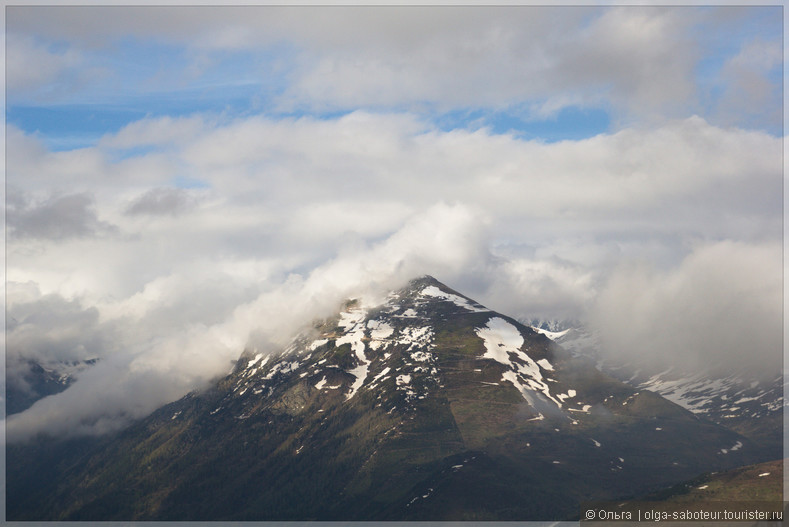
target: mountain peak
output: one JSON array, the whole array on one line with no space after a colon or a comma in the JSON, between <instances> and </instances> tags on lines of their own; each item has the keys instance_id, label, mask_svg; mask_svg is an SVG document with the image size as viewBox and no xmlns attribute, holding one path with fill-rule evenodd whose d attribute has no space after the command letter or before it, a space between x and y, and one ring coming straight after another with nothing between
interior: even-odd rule
<instances>
[{"instance_id":1,"label":"mountain peak","mask_svg":"<svg viewBox=\"0 0 789 527\"><path fill-rule=\"evenodd\" d=\"M61 476L71 479L61 495L55 519L416 520L515 520L557 518L576 513L579 500L606 499L655 487L734 463L751 455L748 440L699 419L650 391L638 391L599 372L586 361L578 360L529 327L485 307L427 275L411 280L405 288L391 292L381 304L345 303L337 312L275 353L255 350L243 354L232 373L206 392L169 404L126 432L110 448L97 451L82 472L75 470ZM127 489L144 489L130 501ZM11 477L24 478L27 472L20 469ZM54 499L42 492L41 501ZM674 463L666 468L666 455Z\"/></svg>"},{"instance_id":2,"label":"mountain peak","mask_svg":"<svg viewBox=\"0 0 789 527\"><path fill-rule=\"evenodd\" d=\"M439 287L447 287L439 281L434 277L430 275L426 274L409 280L408 288L413 288L426 287L432 285Z\"/></svg>"},{"instance_id":3,"label":"mountain peak","mask_svg":"<svg viewBox=\"0 0 789 527\"><path fill-rule=\"evenodd\" d=\"M434 287L446 291L451 291L451 289L431 275L426 274L409 280L405 286L398 290L391 293L398 293L407 295L417 293L428 287Z\"/></svg>"}]
</instances>

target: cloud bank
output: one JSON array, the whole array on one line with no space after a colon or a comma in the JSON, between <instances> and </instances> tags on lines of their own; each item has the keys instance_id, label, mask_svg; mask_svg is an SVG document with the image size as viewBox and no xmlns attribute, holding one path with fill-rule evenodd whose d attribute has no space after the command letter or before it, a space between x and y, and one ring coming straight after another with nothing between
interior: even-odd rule
<instances>
[{"instance_id":1,"label":"cloud bank","mask_svg":"<svg viewBox=\"0 0 789 527\"><path fill-rule=\"evenodd\" d=\"M714 361L723 368L774 371L781 336L782 140L775 132L780 109L776 21L768 8L474 8L100 7L31 9L13 6L8 11L7 241L7 361L10 384L30 358L44 363L99 358L69 389L7 419L8 440L19 441L43 432L57 436L111 432L227 372L245 346L275 352L306 322L332 312L347 296L377 294L427 273L498 311L522 318L583 319L599 329L613 357L648 357L692 368ZM571 136L567 128L588 114L605 116L592 133ZM79 148L66 148L73 127L90 131ZM559 140L542 137L554 122Z\"/></svg>"},{"instance_id":2,"label":"cloud bank","mask_svg":"<svg viewBox=\"0 0 789 527\"><path fill-rule=\"evenodd\" d=\"M9 9L9 98L27 103L106 101L149 94L177 93L189 81L198 84L204 96L215 88L226 94L253 86L261 105L279 111L345 111L365 107L430 108L440 111L477 108L504 109L528 119L552 117L569 107L592 108L602 106L615 113L614 120L629 123L707 113L711 123L749 125L766 120L773 127L780 119L781 94L775 82L780 73L780 11L777 6L706 8L653 6L506 6L492 7L470 6L235 6L232 10L216 6L80 6L49 6L46 10L16 6ZM162 45L158 64L141 60L136 54L150 53L154 45ZM131 46L126 55L116 52L119 45ZM119 61L135 65L130 72L118 65Z\"/></svg>"},{"instance_id":3,"label":"cloud bank","mask_svg":"<svg viewBox=\"0 0 789 527\"><path fill-rule=\"evenodd\" d=\"M593 324L602 331L606 352L620 361L640 360L654 367L675 368L689 372L711 370L761 377L774 377L782 366L782 312L783 296L781 260L782 248L779 243L752 245L727 241L698 247L678 267L661 271L644 262L618 269L601 289L589 314Z\"/></svg>"},{"instance_id":4,"label":"cloud bank","mask_svg":"<svg viewBox=\"0 0 789 527\"><path fill-rule=\"evenodd\" d=\"M500 311L523 317L582 318L591 313L615 351L671 356L715 357L723 363L740 366L744 347L762 350L748 355L759 365L774 355L780 328L780 254L771 243L780 234L780 142L766 134L714 127L695 117L652 130L628 130L581 141L547 144L479 131L440 132L410 116L357 113L333 120L287 119L278 121L256 117L228 122L150 120L138 122L85 151L21 157L32 138L16 133L9 140L22 142L12 166L25 184L20 195L40 196L9 224L20 231L9 246L9 314L19 322L9 328L8 356L101 357L100 365L82 374L75 386L8 420L9 441L43 430L56 434L99 433L117 428L227 371L245 345L274 351L305 322L334 310L343 297L387 288L428 272ZM31 210L58 211L57 182L71 181L79 214L62 217L90 218L90 225L113 225L115 230L80 229L83 223L58 220L59 229L73 229L80 237L31 236ZM133 147L147 140L149 127L165 138L154 152L116 159L110 150L120 143ZM186 166L197 187L172 187L173 166ZM632 259L650 262L646 268L619 265ZM79 180L68 176L82 163ZM191 134L169 132L189 127ZM763 338L754 341L747 327Z\"/></svg>"}]
</instances>

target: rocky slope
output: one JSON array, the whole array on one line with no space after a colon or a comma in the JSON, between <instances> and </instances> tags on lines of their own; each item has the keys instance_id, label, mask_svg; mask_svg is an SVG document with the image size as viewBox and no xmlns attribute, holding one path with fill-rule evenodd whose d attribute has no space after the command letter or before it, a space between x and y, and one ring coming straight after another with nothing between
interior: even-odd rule
<instances>
[{"instance_id":1,"label":"rocky slope","mask_svg":"<svg viewBox=\"0 0 789 527\"><path fill-rule=\"evenodd\" d=\"M8 447L8 519L20 520L530 520L567 518L577 514L580 502L653 491L706 472L763 460L749 439L690 412L651 391L634 388L600 372L591 361L564 351L546 336L502 314L495 313L429 277L421 277L374 306L355 299L346 303L336 316L316 323L283 350L246 350L231 373L206 392L195 393L170 404L116 436L64 443L47 440Z\"/></svg>"},{"instance_id":2,"label":"rocky slope","mask_svg":"<svg viewBox=\"0 0 789 527\"><path fill-rule=\"evenodd\" d=\"M657 393L696 414L737 432L753 440L766 458L777 459L783 456L784 378L780 370L771 376L756 376L749 372L705 370L701 371L689 371L669 365L659 368L634 361L629 363L606 361L602 341L597 333L579 325L559 331L549 331L540 328L536 329L578 357L583 357L594 361L598 369L640 390L647 390Z\"/></svg>"}]
</instances>

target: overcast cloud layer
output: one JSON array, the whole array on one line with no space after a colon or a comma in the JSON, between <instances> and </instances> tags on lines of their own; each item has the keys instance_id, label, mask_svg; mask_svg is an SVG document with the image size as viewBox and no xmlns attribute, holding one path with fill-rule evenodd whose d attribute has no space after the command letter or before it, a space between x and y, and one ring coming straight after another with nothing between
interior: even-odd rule
<instances>
[{"instance_id":1,"label":"overcast cloud layer","mask_svg":"<svg viewBox=\"0 0 789 527\"><path fill-rule=\"evenodd\" d=\"M45 362L100 358L72 387L7 420L9 441L44 431L57 435L112 431L226 372L245 346L273 352L313 317L329 314L348 295L374 295L428 273L496 310L521 318L582 319L599 329L614 357L644 356L693 368L714 363L759 373L780 367L782 286L782 177L780 16L774 8L85 8L13 8L8 9L7 247L8 383L15 382L30 358ZM604 116L593 132L577 137L592 115Z\"/></svg>"}]
</instances>

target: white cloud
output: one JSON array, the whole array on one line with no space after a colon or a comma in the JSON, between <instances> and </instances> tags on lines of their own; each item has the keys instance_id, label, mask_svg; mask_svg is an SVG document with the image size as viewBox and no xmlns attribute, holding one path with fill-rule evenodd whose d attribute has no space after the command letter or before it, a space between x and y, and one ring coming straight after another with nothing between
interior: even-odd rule
<instances>
[{"instance_id":1,"label":"white cloud","mask_svg":"<svg viewBox=\"0 0 789 527\"><path fill-rule=\"evenodd\" d=\"M43 291L72 294L91 290L95 296L128 297L154 278L192 262L214 263L220 253L225 261L268 260L280 272L330 259L340 244L378 239L397 230L404 221L440 200L472 206L488 215L497 242L536 244L544 250L562 238L577 237L586 247L581 256L569 257L567 249L556 255L575 262L589 257L588 249L612 239L621 240L619 251L633 244L663 243L669 235L680 250L683 239L773 239L781 233L781 141L766 134L714 127L699 118L674 121L656 129L630 129L585 140L547 144L479 131L439 132L413 116L358 112L334 120L249 118L222 122L189 120L188 133L180 135L185 123L170 118L131 126L117 134L129 150L147 144L146 134L128 131L153 126L160 138L175 137L166 150L113 159L110 135L101 146L73 152L46 152L30 137L13 130L9 135L9 183L35 203L50 204L58 192L92 196L91 223L117 225L117 232L97 240L54 240L31 251L22 242L8 245L10 279L38 281ZM11 201L9 226L24 219L25 205ZM179 176L203 182L207 188L176 188ZM154 210L179 214L150 214ZM133 209L149 214L127 214Z\"/></svg>"},{"instance_id":2,"label":"white cloud","mask_svg":"<svg viewBox=\"0 0 789 527\"><path fill-rule=\"evenodd\" d=\"M295 121L254 118L235 121L205 131L198 139L185 145L176 164L188 163L194 176L227 194L235 192L303 201L337 199L347 196L378 199L382 192L412 201L439 196L517 211L525 208L539 216L586 211L627 211L665 205L666 200L704 193L706 199L739 200L742 184L758 189L777 181L780 141L761 133L713 127L698 117L671 122L655 130L633 129L576 142L563 142L548 145L480 132L439 132L411 116L357 112L335 120L323 121L304 118ZM756 198L759 208L765 203Z\"/></svg>"},{"instance_id":3,"label":"white cloud","mask_svg":"<svg viewBox=\"0 0 789 527\"><path fill-rule=\"evenodd\" d=\"M194 199L187 190L178 188L158 187L146 192L135 199L130 203L126 210L126 214L133 215L176 215L192 206Z\"/></svg>"},{"instance_id":4,"label":"white cloud","mask_svg":"<svg viewBox=\"0 0 789 527\"><path fill-rule=\"evenodd\" d=\"M110 149L117 148L117 149L146 147L166 148L174 144L182 144L186 141L192 141L209 123L200 114L188 117L175 118L168 116L156 118L146 118L130 123L114 134L107 135L98 142L98 146Z\"/></svg>"},{"instance_id":5,"label":"white cloud","mask_svg":"<svg viewBox=\"0 0 789 527\"><path fill-rule=\"evenodd\" d=\"M358 23L353 15L341 23L347 30L333 31L330 39L320 32L313 45L306 45L293 87L283 95L282 103L298 107L339 108L430 103L443 110L478 106L498 108L530 102L537 118L549 118L566 106L607 106L627 115L650 115L655 118L693 104L695 92L692 70L697 59L696 43L688 30L697 14L649 7L601 9L522 8L480 8L400 10L400 17L373 11L358 14ZM368 42L366 46L349 45L352 37L354 42Z\"/></svg>"},{"instance_id":6,"label":"white cloud","mask_svg":"<svg viewBox=\"0 0 789 527\"><path fill-rule=\"evenodd\" d=\"M491 306L516 316L577 317L591 309L614 350L665 353L686 345L699 360L718 354L732 365L749 341L766 363L774 348L773 264L782 224L782 141L763 132L720 126L686 112L698 95L693 75L698 58L693 24L704 26L707 11L648 8L580 9L522 8L354 8L95 8L34 10L10 7L8 20L21 56L36 55L42 77L21 78L15 88L55 85L82 56L117 58L107 51L117 35L175 46L190 63L167 72L171 81L183 67L196 76L240 51L275 63L285 82L276 101L281 108L354 109L339 118L205 115L148 117L107 135L91 147L65 152L48 151L38 137L8 126L9 227L7 275L16 298L8 305L25 323L9 328L9 355L49 351L61 357L97 353L103 361L68 390L7 421L10 439L45 430L55 434L96 433L116 428L225 372L246 344L272 351L302 323L333 310L344 296L385 289L426 272ZM442 131L423 116L434 110L516 106L547 118L569 105L612 107L622 115L615 132L548 144L482 129ZM757 96L761 87L747 75L751 61L759 79L775 64L770 46L755 41L729 62L727 71ZM728 322L731 315L760 333L748 341ZM58 53L44 46L48 39L61 41ZM649 261L633 269L622 262Z\"/></svg>"},{"instance_id":7,"label":"white cloud","mask_svg":"<svg viewBox=\"0 0 789 527\"><path fill-rule=\"evenodd\" d=\"M693 101L695 89L692 72L699 53L697 44L689 29L700 17L700 13L687 10L633 6L613 8L604 12L584 29L570 46L556 69L556 74L572 77L577 90L587 83L607 92L606 97L612 105L625 105L625 115L637 115L654 118L681 115L676 109L687 110Z\"/></svg>"},{"instance_id":8,"label":"white cloud","mask_svg":"<svg viewBox=\"0 0 789 527\"><path fill-rule=\"evenodd\" d=\"M780 85L773 80L778 77L783 60L783 55L780 41L765 40L757 37L745 43L737 54L727 60L721 72L724 90L716 104L716 118L727 124L739 123L749 125L765 122L774 127L781 128L783 117L781 101L783 96ZM747 120L743 120L743 115L750 116Z\"/></svg>"},{"instance_id":9,"label":"white cloud","mask_svg":"<svg viewBox=\"0 0 789 527\"><path fill-rule=\"evenodd\" d=\"M58 192L41 202L33 202L25 195L13 187L8 189L7 216L8 235L13 238L27 238L49 240L58 240L106 235L115 231L115 226L99 220L93 209L94 197L87 192L64 195Z\"/></svg>"},{"instance_id":10,"label":"white cloud","mask_svg":"<svg viewBox=\"0 0 789 527\"><path fill-rule=\"evenodd\" d=\"M60 42L67 51L53 55L38 44L13 47L9 62L40 65L34 68L14 68L20 81L9 86L10 96L25 95L16 85L43 88L54 83L76 84L63 77L83 54L101 58L105 68L113 68L113 76L101 85L101 97L131 82L130 93L180 90L190 83L252 83L273 97L280 110L300 109L310 111L377 107L446 110L474 108L505 109L527 118L547 119L568 106L592 107L614 112L614 129L646 117L657 122L710 109L704 102L711 85L696 74L707 43L726 29L716 22L728 10L748 20L756 15L729 6L708 10L684 7L472 6L335 6L135 7L49 7L47 11L17 7L9 10L8 26L14 41L28 42L31 34L45 42ZM138 78L126 74L126 68L139 66L116 52L133 41L182 49L181 61L159 67L160 74ZM752 72L754 66L733 56L721 80L735 91L746 85L749 93L778 88ZM218 65L239 56L252 57L238 78L230 78ZM734 122L746 122L758 108L739 106ZM743 49L744 59L754 44ZM273 78L277 88L268 93ZM35 53L35 62L25 62Z\"/></svg>"},{"instance_id":11,"label":"white cloud","mask_svg":"<svg viewBox=\"0 0 789 527\"><path fill-rule=\"evenodd\" d=\"M99 352L99 365L81 375L76 384L62 393L39 401L26 412L9 417L6 432L12 442L42 431L58 436L112 431L226 372L245 345L258 346L263 351L274 351L315 317L330 315L347 296L383 292L414 276L433 270L453 278L477 268L480 250L484 256L484 223L466 207L438 204L406 222L401 229L380 243L358 246L312 270L307 276L292 275L281 284L272 284L255 296L247 284L234 283L230 277L211 277L192 272L154 280L140 293L117 305L105 303L101 320L95 307L83 314L76 303L53 295L44 298L68 309L82 321L87 315L89 326L99 333L114 329L113 336L123 341ZM38 329L52 333L61 329L45 320L11 328L9 342L17 353L16 344ZM66 325L73 339L87 338L85 331ZM11 310L15 313L30 307L25 303ZM69 345L69 339L56 339L60 346Z\"/></svg>"},{"instance_id":12,"label":"white cloud","mask_svg":"<svg viewBox=\"0 0 789 527\"><path fill-rule=\"evenodd\" d=\"M112 346L98 348L104 366L82 376L75 386L8 420L9 439L17 440L43 429L57 435L111 431L225 372L246 344L274 351L302 324L332 311L345 296L385 290L419 274L430 273L497 309L519 316L576 317L592 306L598 315L596 322L623 341L611 341L612 350L632 349L634 343L650 342L656 353L683 341L693 345L701 357L727 342L738 347L747 342L728 327L727 313L758 330L763 339L751 342L766 359L772 351L771 267L776 248L732 241L701 248L686 259L676 271L611 271L610 264L647 246L650 232L662 230L661 217L643 219L635 206L622 207L615 216L635 221L631 242L620 236L613 250L597 238L624 229L596 219L602 209L581 208L569 224L538 200L565 202L566 196L539 190L539 198L525 193L510 199L524 207L521 217L509 199L469 200L490 184L480 152L489 151L492 158L552 160L540 172L568 179L576 185L603 186L616 193L616 179L586 180L572 170L587 160L587 174L603 173L615 149L631 142L603 136L593 150L583 144L543 145L518 143L510 138L478 134L432 132L411 137L392 134L391 159L409 166L437 166L451 145L463 154L441 172L425 172L420 186L372 176L373 188L348 187L338 195L330 192L335 179L310 179L324 200L315 203L314 217L302 212L299 194L277 190L269 200L284 199L276 215L250 207L244 195L226 192L223 198L193 209L186 218L154 217L124 219L120 205L114 217L126 231L110 240L60 241L34 247L21 241L10 244L9 276L13 281L38 281L46 297L28 287L17 290L11 312L23 301L52 316L58 315L38 300L45 297L69 310L83 326L42 322L25 330L10 328L9 345L22 356L20 341L27 335L69 330L74 338L58 341L72 349L94 348L95 336L112 336ZM730 163L756 163L739 152L719 152L733 157L710 167L710 173L686 173L702 182L674 181L667 198L713 189L736 174ZM729 146L727 133L696 121L656 134L687 140L688 129ZM722 307L736 299L740 302L728 312L719 310L691 319L673 315L672 306L681 305L680 313L702 311L711 302ZM731 144L771 148L772 139L732 132ZM644 133L638 147L674 148L676 144ZM671 338L655 339L653 326L643 320L672 325ZM321 161L333 146L321 144L309 164L331 172ZM507 253L508 244L493 247L506 235L511 245L536 243L531 251ZM703 222L683 226L689 234L714 232L717 227ZM375 171L374 163L364 164L364 149L355 144L360 172ZM280 225L292 224L284 242L273 235ZM439 189L455 203L442 202L430 189ZM579 237L578 218L590 221ZM462 168L467 155L480 165ZM308 143L293 141L309 157ZM768 226L776 220L769 213L761 221ZM767 162L763 184L771 185ZM104 405L95 405L96 393L102 393ZM520 158L516 145L532 154ZM647 192L641 204L655 204ZM296 133L279 122L281 133ZM729 346L720 356L736 356ZM277 148L298 136L286 136ZM588 152L612 149L595 157ZM660 181L662 169L650 176ZM668 250L676 257L683 247ZM623 319L628 332L620 332Z\"/></svg>"},{"instance_id":13,"label":"white cloud","mask_svg":"<svg viewBox=\"0 0 789 527\"><path fill-rule=\"evenodd\" d=\"M71 49L61 52L54 52L47 49L45 45L35 41L32 37L13 34L9 34L6 40L6 89L9 93L16 94L40 89L44 86L50 85L53 81L60 80L64 75L83 64L83 58L76 50Z\"/></svg>"},{"instance_id":14,"label":"white cloud","mask_svg":"<svg viewBox=\"0 0 789 527\"><path fill-rule=\"evenodd\" d=\"M35 359L45 363L64 361L83 360L100 356L111 345L112 333L99 325L99 311L94 307L83 307L78 300L68 300L56 294L41 295L33 283L22 284L11 282L8 285L7 357L10 362L19 362L24 359Z\"/></svg>"},{"instance_id":15,"label":"white cloud","mask_svg":"<svg viewBox=\"0 0 789 527\"><path fill-rule=\"evenodd\" d=\"M674 367L688 371L697 371L709 368L744 374L773 375L780 369L782 353L782 255L780 243L756 244L726 241L697 247L679 266L662 271L646 262L624 265L613 273L597 297L590 313L591 321L601 332L609 356L620 361L642 361L654 367Z\"/></svg>"},{"instance_id":16,"label":"white cloud","mask_svg":"<svg viewBox=\"0 0 789 527\"><path fill-rule=\"evenodd\" d=\"M548 320L577 320L582 317L594 295L596 286L594 274L590 269L556 259L535 259L514 259L503 262L495 271L495 276L487 294L495 304L497 310L522 319L541 318Z\"/></svg>"}]
</instances>

